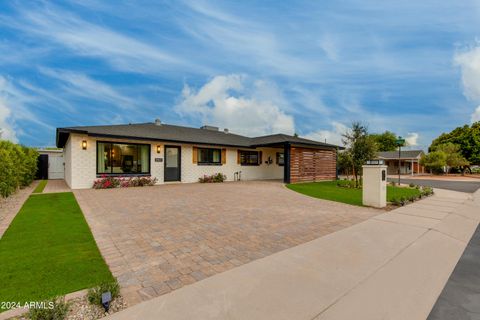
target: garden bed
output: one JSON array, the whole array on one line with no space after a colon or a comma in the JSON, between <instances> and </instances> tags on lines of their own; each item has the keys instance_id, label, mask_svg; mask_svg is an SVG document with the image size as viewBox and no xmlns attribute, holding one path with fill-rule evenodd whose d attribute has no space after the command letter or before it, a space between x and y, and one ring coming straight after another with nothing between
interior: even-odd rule
<instances>
[{"instance_id":1,"label":"garden bed","mask_svg":"<svg viewBox=\"0 0 480 320\"><path fill-rule=\"evenodd\" d=\"M353 187L352 183L347 180L340 180L336 181L328 181L307 183L295 184L288 184L287 187L292 190L312 197L339 202L360 206L363 206L362 201L362 189ZM398 198L399 204L403 198L405 203L412 199L418 199L422 194L422 190L416 187L402 187L387 185L387 201L392 204L396 205Z\"/></svg>"}]
</instances>

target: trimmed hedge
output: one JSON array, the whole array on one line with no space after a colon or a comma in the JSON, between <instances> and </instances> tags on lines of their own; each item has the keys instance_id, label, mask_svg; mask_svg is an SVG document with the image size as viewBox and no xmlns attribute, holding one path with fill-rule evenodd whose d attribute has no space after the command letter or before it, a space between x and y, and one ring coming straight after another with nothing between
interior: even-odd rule
<instances>
[{"instance_id":1,"label":"trimmed hedge","mask_svg":"<svg viewBox=\"0 0 480 320\"><path fill-rule=\"evenodd\" d=\"M8 141L0 140L0 195L3 197L7 197L16 191L20 187L26 187L34 180L37 169L37 165L38 153L35 149L23 146Z\"/></svg>"}]
</instances>

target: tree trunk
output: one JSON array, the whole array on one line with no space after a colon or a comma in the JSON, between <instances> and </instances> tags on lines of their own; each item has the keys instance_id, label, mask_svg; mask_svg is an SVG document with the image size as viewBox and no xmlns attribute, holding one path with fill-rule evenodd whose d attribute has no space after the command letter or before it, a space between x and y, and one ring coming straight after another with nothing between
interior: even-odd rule
<instances>
[{"instance_id":1,"label":"tree trunk","mask_svg":"<svg viewBox=\"0 0 480 320\"><path fill-rule=\"evenodd\" d=\"M353 172L353 174L355 178L355 186L357 189L358 185L358 175L356 169L355 171L355 166L352 166Z\"/></svg>"}]
</instances>

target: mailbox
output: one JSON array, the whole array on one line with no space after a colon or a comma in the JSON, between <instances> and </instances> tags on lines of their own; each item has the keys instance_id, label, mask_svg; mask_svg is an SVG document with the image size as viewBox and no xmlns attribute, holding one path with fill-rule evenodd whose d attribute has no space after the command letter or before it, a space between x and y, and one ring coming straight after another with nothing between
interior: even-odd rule
<instances>
[{"instance_id":1,"label":"mailbox","mask_svg":"<svg viewBox=\"0 0 480 320\"><path fill-rule=\"evenodd\" d=\"M380 162L369 161L366 165L362 166L363 172L363 177L362 200L364 205L373 207L382 208L386 206L386 172L387 166Z\"/></svg>"}]
</instances>

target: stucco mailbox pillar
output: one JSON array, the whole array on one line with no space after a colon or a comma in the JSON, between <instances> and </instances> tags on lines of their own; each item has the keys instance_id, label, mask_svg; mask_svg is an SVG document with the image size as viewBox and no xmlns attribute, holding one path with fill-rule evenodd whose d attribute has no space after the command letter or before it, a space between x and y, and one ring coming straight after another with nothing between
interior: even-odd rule
<instances>
[{"instance_id":1,"label":"stucco mailbox pillar","mask_svg":"<svg viewBox=\"0 0 480 320\"><path fill-rule=\"evenodd\" d=\"M366 165L362 166L363 170L363 184L362 197L363 205L379 208L382 208L386 206L386 184L387 166L380 162L376 162L380 164L368 164L368 161ZM371 163L374 161L369 162Z\"/></svg>"}]
</instances>

